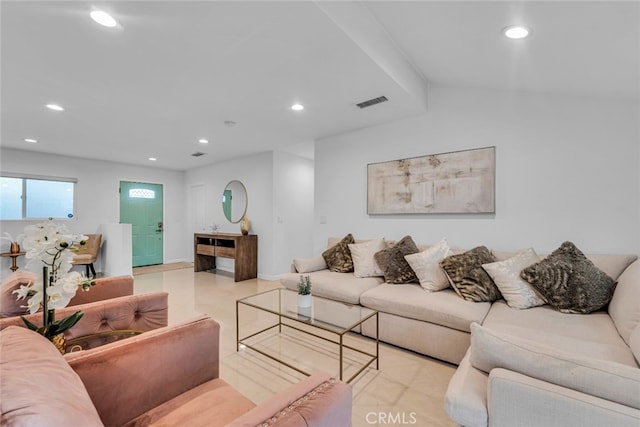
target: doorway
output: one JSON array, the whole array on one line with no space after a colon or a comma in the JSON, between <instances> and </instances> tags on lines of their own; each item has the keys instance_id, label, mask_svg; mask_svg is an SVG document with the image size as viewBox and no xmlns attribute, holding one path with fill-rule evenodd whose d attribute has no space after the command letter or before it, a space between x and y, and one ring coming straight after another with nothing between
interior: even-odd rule
<instances>
[{"instance_id":1,"label":"doorway","mask_svg":"<svg viewBox=\"0 0 640 427\"><path fill-rule=\"evenodd\" d=\"M136 182L120 181L120 223L128 223L132 225L132 266L134 267L163 264L163 184L153 184Z\"/></svg>"}]
</instances>

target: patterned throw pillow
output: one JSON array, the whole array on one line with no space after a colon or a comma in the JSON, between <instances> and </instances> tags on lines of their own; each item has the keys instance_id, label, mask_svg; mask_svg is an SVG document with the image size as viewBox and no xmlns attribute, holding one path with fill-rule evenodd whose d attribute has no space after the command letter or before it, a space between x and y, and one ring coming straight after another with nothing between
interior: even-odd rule
<instances>
[{"instance_id":1,"label":"patterned throw pillow","mask_svg":"<svg viewBox=\"0 0 640 427\"><path fill-rule=\"evenodd\" d=\"M343 273L352 272L354 271L354 265L348 245L355 243L354 239L351 233L350 233L334 246L324 251L322 255L330 271Z\"/></svg>"},{"instance_id":2,"label":"patterned throw pillow","mask_svg":"<svg viewBox=\"0 0 640 427\"><path fill-rule=\"evenodd\" d=\"M537 289L549 304L557 310L566 313L573 313L586 314L600 309L607 305L612 297L616 285L615 281L599 269L571 242L564 242L561 246L543 260L521 271L521 277Z\"/></svg>"},{"instance_id":3,"label":"patterned throw pillow","mask_svg":"<svg viewBox=\"0 0 640 427\"><path fill-rule=\"evenodd\" d=\"M383 272L386 283L399 284L408 283L417 281L416 275L407 262L404 257L407 255L420 252L413 240L410 236L405 236L393 246L382 250L376 253L374 257Z\"/></svg>"},{"instance_id":4,"label":"patterned throw pillow","mask_svg":"<svg viewBox=\"0 0 640 427\"><path fill-rule=\"evenodd\" d=\"M450 256L441 261L440 265L445 271L453 288L463 299L476 302L491 302L501 298L500 292L491 278L481 265L496 262L495 258L485 246L480 246L463 253Z\"/></svg>"}]
</instances>

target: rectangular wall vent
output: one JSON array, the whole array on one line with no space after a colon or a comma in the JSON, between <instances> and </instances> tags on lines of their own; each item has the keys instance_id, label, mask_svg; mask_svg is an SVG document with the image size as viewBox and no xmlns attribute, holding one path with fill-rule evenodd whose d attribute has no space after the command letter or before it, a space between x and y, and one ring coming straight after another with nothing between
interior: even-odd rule
<instances>
[{"instance_id":1,"label":"rectangular wall vent","mask_svg":"<svg viewBox=\"0 0 640 427\"><path fill-rule=\"evenodd\" d=\"M196 152L190 155L194 157L199 157L205 155L206 155L206 153L200 152Z\"/></svg>"},{"instance_id":2,"label":"rectangular wall vent","mask_svg":"<svg viewBox=\"0 0 640 427\"><path fill-rule=\"evenodd\" d=\"M375 98L361 102L356 104L361 109L365 108L384 102L388 101L388 100L385 96L382 96Z\"/></svg>"}]
</instances>

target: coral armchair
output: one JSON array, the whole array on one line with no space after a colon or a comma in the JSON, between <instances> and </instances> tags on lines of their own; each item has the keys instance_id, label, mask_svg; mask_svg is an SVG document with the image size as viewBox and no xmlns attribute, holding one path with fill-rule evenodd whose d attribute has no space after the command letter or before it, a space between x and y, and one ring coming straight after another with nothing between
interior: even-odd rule
<instances>
[{"instance_id":1,"label":"coral armchair","mask_svg":"<svg viewBox=\"0 0 640 427\"><path fill-rule=\"evenodd\" d=\"M65 332L65 339L70 339L108 331L123 330L148 331L167 326L168 322L168 292L155 292L146 294L132 295L63 308L55 311L56 318L60 319L81 310L85 314L72 328ZM26 327L20 316L13 317L0 318L0 330L13 326ZM38 326L42 325L42 312L25 316L26 319Z\"/></svg>"},{"instance_id":2,"label":"coral armchair","mask_svg":"<svg viewBox=\"0 0 640 427\"><path fill-rule=\"evenodd\" d=\"M62 356L41 336L23 328L8 328L0 332L1 381L0 396L2 403L1 425L27 425L50 426L58 425L109 426L230 426L347 427L351 425L352 394L350 386L323 373L318 373L290 387L263 404L256 405L219 378L219 324L211 318L202 317L186 323L159 329L94 349Z\"/></svg>"},{"instance_id":3,"label":"coral armchair","mask_svg":"<svg viewBox=\"0 0 640 427\"><path fill-rule=\"evenodd\" d=\"M74 306L124 296L133 295L134 289L134 280L132 276L115 276L113 277L102 277L95 280L95 284L87 291L78 290L76 294L69 303L68 306ZM36 275L31 272L23 270L17 270L6 277L0 285L0 318L18 316L27 314L26 310L23 306L26 302L16 300L16 294L12 292L17 289L22 285L36 280Z\"/></svg>"}]
</instances>

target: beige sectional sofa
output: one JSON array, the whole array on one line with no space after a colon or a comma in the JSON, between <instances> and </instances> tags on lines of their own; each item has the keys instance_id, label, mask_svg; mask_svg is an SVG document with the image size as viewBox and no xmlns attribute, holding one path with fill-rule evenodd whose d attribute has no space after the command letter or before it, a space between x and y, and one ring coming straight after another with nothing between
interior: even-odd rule
<instances>
[{"instance_id":1,"label":"beige sectional sofa","mask_svg":"<svg viewBox=\"0 0 640 427\"><path fill-rule=\"evenodd\" d=\"M565 314L546 305L525 309L512 308L503 299L493 302L470 302L461 298L450 288L437 292L427 292L418 284L386 284L382 277L356 278L353 273L336 273L326 270L308 271L309 262L294 260L294 266L305 266L312 281L312 294L379 310L380 340L458 365L445 397L446 412L460 425L473 426L555 425L562 426L640 425L640 262L635 255L587 255L593 263L618 283L608 308L589 314ZM281 284L295 290L301 274L295 270L281 277ZM362 330L363 335L374 336L375 324L364 324ZM512 258L515 253L493 252L497 260ZM330 238L328 248L340 239ZM315 259L316 268L323 265Z\"/></svg>"}]
</instances>

